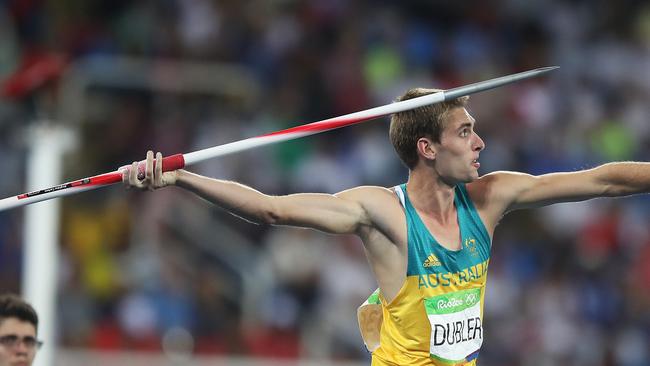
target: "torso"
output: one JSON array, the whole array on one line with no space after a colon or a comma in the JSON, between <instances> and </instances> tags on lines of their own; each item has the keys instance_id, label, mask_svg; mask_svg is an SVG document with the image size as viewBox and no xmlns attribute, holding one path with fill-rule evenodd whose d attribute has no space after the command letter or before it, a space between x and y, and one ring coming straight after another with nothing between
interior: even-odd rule
<instances>
[{"instance_id":1,"label":"torso","mask_svg":"<svg viewBox=\"0 0 650 366\"><path fill-rule=\"evenodd\" d=\"M406 269L408 260L407 231L405 213L393 188L373 187L367 187L370 191L371 200L363 203L375 225L362 233L361 237L364 243L367 257L384 297L389 301L393 299L402 286L406 277ZM457 220L450 220L446 225L442 225L418 211L419 216L429 231L444 248L454 251L461 249L461 236ZM479 193L473 184L466 184L467 190L477 207L478 212L487 229L490 238L499 217L492 218L474 197Z\"/></svg>"},{"instance_id":2,"label":"torso","mask_svg":"<svg viewBox=\"0 0 650 366\"><path fill-rule=\"evenodd\" d=\"M372 200L363 203L366 210L372 217L373 226L362 233L368 257L379 284L385 319L382 328L382 347L372 354L379 359L396 361L402 357L401 362L429 364L429 342L432 329L424 309L424 300L438 302L437 298L445 294L460 294L477 291L480 298L480 312L482 308L490 238L482 224L474 225L481 220L476 212L468 219L467 207L463 208L464 222L462 229L458 220L448 220L444 226L420 213L411 205L409 218L406 217L405 210L392 190L382 189L381 194L374 192ZM404 346L411 351L394 353ZM474 243L472 248L462 243L469 241ZM435 317L441 316L443 322L448 315L429 315ZM419 234L409 231L418 226ZM464 353L464 348L451 352ZM470 196L465 192L465 200Z\"/></svg>"}]
</instances>

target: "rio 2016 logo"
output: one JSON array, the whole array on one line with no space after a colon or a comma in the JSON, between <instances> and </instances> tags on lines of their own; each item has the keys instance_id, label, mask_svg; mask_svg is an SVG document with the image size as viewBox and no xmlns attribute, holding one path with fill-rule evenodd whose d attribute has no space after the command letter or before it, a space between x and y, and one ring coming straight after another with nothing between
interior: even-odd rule
<instances>
[{"instance_id":1,"label":"rio 2016 logo","mask_svg":"<svg viewBox=\"0 0 650 366\"><path fill-rule=\"evenodd\" d=\"M467 306L471 306L478 302L479 300L479 298L477 294L475 293L470 293L466 295L465 299L465 303Z\"/></svg>"}]
</instances>

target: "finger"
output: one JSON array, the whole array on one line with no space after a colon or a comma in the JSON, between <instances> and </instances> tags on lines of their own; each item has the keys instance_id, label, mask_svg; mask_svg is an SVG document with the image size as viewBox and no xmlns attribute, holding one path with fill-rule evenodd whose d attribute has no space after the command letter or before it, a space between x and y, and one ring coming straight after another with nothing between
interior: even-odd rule
<instances>
[{"instance_id":1,"label":"finger","mask_svg":"<svg viewBox=\"0 0 650 366\"><path fill-rule=\"evenodd\" d=\"M154 155L152 150L147 151L145 170L145 176L144 183L148 186L152 184L153 182L153 163Z\"/></svg>"},{"instance_id":2,"label":"finger","mask_svg":"<svg viewBox=\"0 0 650 366\"><path fill-rule=\"evenodd\" d=\"M139 179L138 178L138 162L136 161L137 162L133 162L129 170L129 184L134 187L141 188L141 183Z\"/></svg>"},{"instance_id":3,"label":"finger","mask_svg":"<svg viewBox=\"0 0 650 366\"><path fill-rule=\"evenodd\" d=\"M123 168L122 170L121 168L122 178L122 182L124 186L128 189L132 188L131 187L129 183L129 179L130 171L128 168Z\"/></svg>"},{"instance_id":4,"label":"finger","mask_svg":"<svg viewBox=\"0 0 650 366\"><path fill-rule=\"evenodd\" d=\"M154 176L154 187L159 188L163 186L162 178L163 174L162 167L162 155L159 151L156 155L155 173Z\"/></svg>"}]
</instances>

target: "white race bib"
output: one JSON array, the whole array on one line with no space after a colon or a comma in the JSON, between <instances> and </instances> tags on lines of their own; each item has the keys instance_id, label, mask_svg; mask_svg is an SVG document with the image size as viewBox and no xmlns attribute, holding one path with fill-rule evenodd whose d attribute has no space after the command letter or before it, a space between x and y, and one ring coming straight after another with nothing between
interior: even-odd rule
<instances>
[{"instance_id":1,"label":"white race bib","mask_svg":"<svg viewBox=\"0 0 650 366\"><path fill-rule=\"evenodd\" d=\"M483 340L481 318L480 314L481 308L481 289L477 288L442 295L424 299L427 316L430 322L431 328L430 356L443 362L454 363L472 360L480 348Z\"/></svg>"}]
</instances>

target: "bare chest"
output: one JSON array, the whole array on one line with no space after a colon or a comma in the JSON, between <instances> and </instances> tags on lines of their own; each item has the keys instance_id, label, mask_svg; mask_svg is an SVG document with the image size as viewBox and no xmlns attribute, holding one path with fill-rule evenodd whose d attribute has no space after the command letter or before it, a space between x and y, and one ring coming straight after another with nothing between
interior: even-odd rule
<instances>
[{"instance_id":1,"label":"bare chest","mask_svg":"<svg viewBox=\"0 0 650 366\"><path fill-rule=\"evenodd\" d=\"M457 219L455 215L445 223L442 223L425 215L419 215L424 225L436 241L443 247L449 250L456 251L462 249L460 228Z\"/></svg>"}]
</instances>

